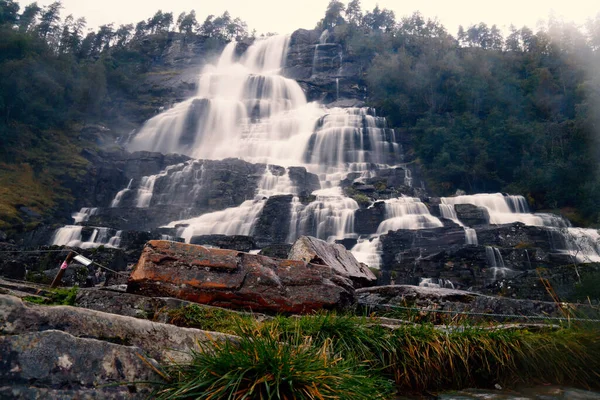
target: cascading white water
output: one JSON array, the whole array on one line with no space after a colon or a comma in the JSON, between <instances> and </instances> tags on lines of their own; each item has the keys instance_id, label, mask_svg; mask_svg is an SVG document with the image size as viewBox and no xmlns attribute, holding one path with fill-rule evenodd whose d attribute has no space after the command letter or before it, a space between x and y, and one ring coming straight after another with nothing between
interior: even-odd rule
<instances>
[{"instance_id":1,"label":"cascading white water","mask_svg":"<svg viewBox=\"0 0 600 400\"><path fill-rule=\"evenodd\" d=\"M440 278L439 279L431 278L420 278L420 281L418 286L422 287L439 288L444 288L455 289L455 287L452 281Z\"/></svg>"},{"instance_id":2,"label":"cascading white water","mask_svg":"<svg viewBox=\"0 0 600 400\"><path fill-rule=\"evenodd\" d=\"M72 218L74 219L74 223L77 224L88 221L90 217L96 215L98 211L98 208L89 208L85 207L80 209L80 211L72 214Z\"/></svg>"},{"instance_id":3,"label":"cascading white water","mask_svg":"<svg viewBox=\"0 0 600 400\"><path fill-rule=\"evenodd\" d=\"M239 60L235 54L236 42L230 43L223 52L216 66L207 65L200 76L197 96L183 102L149 120L129 144L129 150L147 150L165 153L181 153L200 159L221 159L229 157L238 157L248 161L288 166L301 164L304 150L313 130L315 121L324 113L322 107L315 103L307 104L304 94L297 82L278 74L284 62L289 38L285 36L275 36L264 40L257 40Z\"/></svg>"},{"instance_id":4,"label":"cascading white water","mask_svg":"<svg viewBox=\"0 0 600 400\"><path fill-rule=\"evenodd\" d=\"M442 202L439 206L440 213L442 217L451 220L464 229L465 235L465 243L468 244L477 245L478 243L477 234L475 230L471 228L465 226L458 218L455 210L454 205L444 203L442 198Z\"/></svg>"},{"instance_id":5,"label":"cascading white water","mask_svg":"<svg viewBox=\"0 0 600 400\"><path fill-rule=\"evenodd\" d=\"M401 197L385 200L385 220L379 224L376 235L366 239L361 237L358 242L351 250L357 260L361 261L371 267L379 268L382 262L379 235L385 234L389 231L393 231L402 229L415 230L443 227L443 223L437 218L431 215L427 206L420 201L420 199L411 197Z\"/></svg>"},{"instance_id":6,"label":"cascading white water","mask_svg":"<svg viewBox=\"0 0 600 400\"><path fill-rule=\"evenodd\" d=\"M119 206L124 195L130 191L131 190L131 186L133 182L133 178L132 180L131 178L126 188L119 191L111 202L110 207L114 208Z\"/></svg>"},{"instance_id":7,"label":"cascading white water","mask_svg":"<svg viewBox=\"0 0 600 400\"><path fill-rule=\"evenodd\" d=\"M513 271L512 269L505 267L504 261L500 252L498 248L489 246L485 247L487 261L490 268L492 272L492 278L494 282L498 280L498 274L503 278L508 277Z\"/></svg>"},{"instance_id":8,"label":"cascading white water","mask_svg":"<svg viewBox=\"0 0 600 400\"><path fill-rule=\"evenodd\" d=\"M551 241L556 251L571 255L575 262L600 262L600 235L596 229L572 228L569 221L557 215L542 213L530 213L526 199L522 196L496 194L480 194L441 198L440 210L443 216L451 206L455 217L454 204L472 204L484 208L489 212L489 224L504 224L518 222L533 226L539 226L548 228L551 235L558 237Z\"/></svg>"},{"instance_id":9,"label":"cascading white water","mask_svg":"<svg viewBox=\"0 0 600 400\"><path fill-rule=\"evenodd\" d=\"M352 253L357 260L367 265L372 268L380 269L382 261L381 256L380 241L380 237L375 237L371 239L359 239L357 243L351 250Z\"/></svg>"},{"instance_id":10,"label":"cascading white water","mask_svg":"<svg viewBox=\"0 0 600 400\"><path fill-rule=\"evenodd\" d=\"M466 244L471 245L477 245L478 243L477 233L475 229L472 228L464 227L465 235L465 240Z\"/></svg>"},{"instance_id":11,"label":"cascading white water","mask_svg":"<svg viewBox=\"0 0 600 400\"><path fill-rule=\"evenodd\" d=\"M109 228L101 227L90 227L92 230L88 237L84 239L83 236L83 226L68 225L58 229L53 236L51 244L59 246L65 246L83 248L90 248L102 246L109 247L117 247L120 245L121 231L117 231L114 236L109 235L111 231Z\"/></svg>"},{"instance_id":12,"label":"cascading white water","mask_svg":"<svg viewBox=\"0 0 600 400\"><path fill-rule=\"evenodd\" d=\"M457 204L470 204L487 209L490 217L489 224L504 224L516 222L521 222L527 225L540 226L567 227L570 223L562 218L553 214L542 214L544 213L533 214L529 212L526 199L522 196L506 195L499 193L491 194L479 194L450 197L441 198L441 204L453 206Z\"/></svg>"},{"instance_id":13,"label":"cascading white water","mask_svg":"<svg viewBox=\"0 0 600 400\"><path fill-rule=\"evenodd\" d=\"M386 218L379 226L377 230L378 234L386 233L391 230L408 229L413 230L434 228L443 226L443 223L437 218L431 215L426 205L421 202L419 198L406 197L385 200L385 214Z\"/></svg>"},{"instance_id":14,"label":"cascading white water","mask_svg":"<svg viewBox=\"0 0 600 400\"><path fill-rule=\"evenodd\" d=\"M193 236L213 234L240 235L250 235L260 215L268 197L279 194L295 194L297 190L293 185L287 173L279 176L273 174L269 167L267 166L258 186L257 194L253 200L248 200L244 202L239 206L211 213L204 214L198 217L185 220L175 221L171 222L168 226L173 227L181 226L178 231L178 236L182 237L188 244Z\"/></svg>"},{"instance_id":15,"label":"cascading white water","mask_svg":"<svg viewBox=\"0 0 600 400\"><path fill-rule=\"evenodd\" d=\"M307 205L302 205L296 197L292 204L292 220L288 240L292 241L300 235L307 234L330 240L354 236L354 213L359 207L355 201L344 196L338 183L350 172L366 173L374 165L396 165L401 158L401 149L393 130L386 127L385 119L376 116L374 110L367 108L335 108L327 109L316 103L307 104L304 94L297 82L279 75L287 50L288 37L273 37L255 42L241 58L235 54L236 43L230 43L223 52L216 66L207 65L200 76L197 95L150 119L131 142L128 149L183 153L196 158L217 159L236 157L247 161L287 166L300 165L319 176L322 189L314 193L316 200ZM265 202L261 198L247 201L238 207L189 219L171 222L169 226L188 224L182 233L188 241L194 234L217 233L249 234ZM138 187L137 207L144 207L151 203L164 204L151 196L155 178L147 177ZM290 187L286 192L280 188L274 192L280 194L296 194Z\"/></svg>"},{"instance_id":16,"label":"cascading white water","mask_svg":"<svg viewBox=\"0 0 600 400\"><path fill-rule=\"evenodd\" d=\"M342 178L349 172L366 172L374 165L379 166L394 165L401 161L402 154L395 131L387 128L385 118L377 117L373 109L365 107L359 108L341 108L335 107L330 109L317 121L317 129L307 145L305 152L305 157L309 170L323 174L320 180L328 182L330 186L337 186Z\"/></svg>"},{"instance_id":17,"label":"cascading white water","mask_svg":"<svg viewBox=\"0 0 600 400\"><path fill-rule=\"evenodd\" d=\"M336 187L328 189L323 189L313 192L317 199L306 206L302 206L298 201L292 203L292 224L288 240L292 242L301 235L308 235L330 241L347 237L357 237L354 233L354 213L359 207L358 203L354 200L343 195L341 188Z\"/></svg>"}]
</instances>

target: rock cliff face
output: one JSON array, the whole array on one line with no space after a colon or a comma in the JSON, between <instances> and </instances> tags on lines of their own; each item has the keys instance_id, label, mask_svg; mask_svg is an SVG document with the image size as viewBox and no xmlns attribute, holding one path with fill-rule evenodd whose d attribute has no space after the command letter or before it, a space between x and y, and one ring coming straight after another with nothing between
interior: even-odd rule
<instances>
[{"instance_id":1,"label":"rock cliff face","mask_svg":"<svg viewBox=\"0 0 600 400\"><path fill-rule=\"evenodd\" d=\"M490 225L479 225L474 228L479 244L466 244L465 231L451 221L446 221L446 227L414 231L406 230L391 231L381 237L382 255L382 276L379 281L385 285L393 281L397 284L428 285L457 288L492 294L502 294L522 298L533 298L543 300L551 300L550 296L540 281L540 277L550 278L551 286L565 298L572 298L576 287L575 283L579 280L575 268L562 266L575 262L574 256L561 250L560 235L555 228L528 226L518 223L494 226ZM583 270L593 274L596 267L581 266ZM474 207L469 207L469 219L473 215L472 211L481 212Z\"/></svg>"},{"instance_id":2,"label":"rock cliff face","mask_svg":"<svg viewBox=\"0 0 600 400\"><path fill-rule=\"evenodd\" d=\"M300 29L292 34L284 71L284 75L298 81L306 94L309 101L319 101L325 103L333 103L345 99L344 106L360 106L366 98L366 87L363 81L363 72L361 60L351 52L345 50L342 45L338 43L334 37L329 37L324 43L320 43L321 31Z\"/></svg>"}]
</instances>

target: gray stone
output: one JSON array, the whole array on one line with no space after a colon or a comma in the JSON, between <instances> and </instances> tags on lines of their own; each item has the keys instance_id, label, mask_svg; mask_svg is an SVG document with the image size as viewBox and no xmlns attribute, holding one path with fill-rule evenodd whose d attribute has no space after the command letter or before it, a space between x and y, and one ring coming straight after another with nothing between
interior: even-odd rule
<instances>
[{"instance_id":1,"label":"gray stone","mask_svg":"<svg viewBox=\"0 0 600 400\"><path fill-rule=\"evenodd\" d=\"M468 226L486 225L489 221L489 212L485 208L476 206L471 204L456 204L454 206L458 219L464 224Z\"/></svg>"},{"instance_id":2,"label":"gray stone","mask_svg":"<svg viewBox=\"0 0 600 400\"><path fill-rule=\"evenodd\" d=\"M213 235L201 235L193 236L190 240L190 244L202 245L206 245L219 248L248 252L257 248L254 238L250 236L238 235L230 235L232 236L215 234Z\"/></svg>"},{"instance_id":3,"label":"gray stone","mask_svg":"<svg viewBox=\"0 0 600 400\"><path fill-rule=\"evenodd\" d=\"M293 197L292 195L276 195L269 198L266 202L256 224L252 231L260 248L273 244L286 242L290 226L291 218L291 204Z\"/></svg>"},{"instance_id":4,"label":"gray stone","mask_svg":"<svg viewBox=\"0 0 600 400\"><path fill-rule=\"evenodd\" d=\"M64 306L50 306L26 305L18 298L4 295L0 295L0 335L16 335L45 330L60 330L78 337L93 338L104 341L138 347L151 357L160 361L177 360L187 360L189 356L189 350L197 348L197 342L209 342L213 340L225 340L232 336L216 333L208 333L195 329L183 328L125 316L110 314L93 310Z\"/></svg>"},{"instance_id":5,"label":"gray stone","mask_svg":"<svg viewBox=\"0 0 600 400\"><path fill-rule=\"evenodd\" d=\"M291 260L297 260L315 264L328 265L341 275L350 278L354 283L356 287L368 286L374 284L377 279L367 266L358 262L350 252L343 246L339 244L331 244L317 238L306 236L302 236L294 243L288 257Z\"/></svg>"},{"instance_id":6,"label":"gray stone","mask_svg":"<svg viewBox=\"0 0 600 400\"><path fill-rule=\"evenodd\" d=\"M3 356L0 360L0 386L4 387L0 394L10 393L15 398L36 398L42 394L71 395L78 398L81 392L90 394L91 389L102 395L96 398L122 398L126 395L135 398L142 398L148 395L149 387L138 382L160 381L160 379L149 364L157 364L150 358L146 358L146 362L142 361L143 350L133 346L120 345L94 339L76 337L70 334L57 330L48 329L40 332L29 332L4 336L0 337L0 352ZM17 386L9 390L5 385ZM129 385L120 386L124 383Z\"/></svg>"}]
</instances>

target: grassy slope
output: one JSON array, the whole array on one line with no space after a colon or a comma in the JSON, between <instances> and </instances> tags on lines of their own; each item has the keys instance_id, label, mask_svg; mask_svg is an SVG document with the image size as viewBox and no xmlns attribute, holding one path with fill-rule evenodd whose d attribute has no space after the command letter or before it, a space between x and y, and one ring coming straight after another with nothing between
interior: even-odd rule
<instances>
[{"instance_id":1,"label":"grassy slope","mask_svg":"<svg viewBox=\"0 0 600 400\"><path fill-rule=\"evenodd\" d=\"M51 216L56 210L60 202L70 202L74 199L72 193L61 185L68 180L80 180L84 176L88 161L80 155L82 148L90 143L84 140L79 140L78 135L74 129L37 131L29 126L18 126L13 128L18 131L18 135L3 158L8 161L0 162L0 229L7 230L26 230L34 228L44 217ZM24 206L41 215L41 218L28 217L18 209Z\"/></svg>"}]
</instances>

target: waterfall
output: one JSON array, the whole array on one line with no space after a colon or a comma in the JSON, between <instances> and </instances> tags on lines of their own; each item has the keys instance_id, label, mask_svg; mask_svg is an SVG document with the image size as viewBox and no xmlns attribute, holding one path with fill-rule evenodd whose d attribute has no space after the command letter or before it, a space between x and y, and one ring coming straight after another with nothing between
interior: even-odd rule
<instances>
[{"instance_id":1,"label":"waterfall","mask_svg":"<svg viewBox=\"0 0 600 400\"><path fill-rule=\"evenodd\" d=\"M381 256L380 241L380 237L375 237L371 239L359 239L357 243L351 250L352 253L357 260L367 265L372 268L380 269L382 261Z\"/></svg>"},{"instance_id":2,"label":"waterfall","mask_svg":"<svg viewBox=\"0 0 600 400\"><path fill-rule=\"evenodd\" d=\"M490 268L492 272L493 276L492 278L494 282L497 281L499 274L502 278L506 278L513 270L505 266L504 261L500 252L498 248L489 246L485 247L487 261Z\"/></svg>"},{"instance_id":3,"label":"waterfall","mask_svg":"<svg viewBox=\"0 0 600 400\"><path fill-rule=\"evenodd\" d=\"M268 166L267 166L258 186L257 192L255 198L251 200L247 200L237 207L232 207L220 211L204 214L198 217L185 220L174 221L169 224L168 227L178 228L178 236L182 237L188 244L193 236L213 234L240 235L250 235L259 218L268 197L279 194L295 194L297 189L293 186L288 174L286 173L280 176L274 175Z\"/></svg>"},{"instance_id":4,"label":"waterfall","mask_svg":"<svg viewBox=\"0 0 600 400\"><path fill-rule=\"evenodd\" d=\"M506 195L499 193L494 194L480 194L441 198L440 211L443 215L451 205L452 209L456 204L471 204L484 208L489 212L489 224L503 224L520 222L526 225L544 227L549 230L551 237L557 237L552 241L554 250L560 253L571 255L574 262L600 262L600 235L596 229L572 228L569 221L557 215L544 213L531 213L524 196Z\"/></svg>"},{"instance_id":5,"label":"waterfall","mask_svg":"<svg viewBox=\"0 0 600 400\"><path fill-rule=\"evenodd\" d=\"M440 213L442 217L451 220L464 229L465 235L465 244L477 245L478 243L477 235L476 230L465 226L458 218L453 204L448 204L444 202L447 199L442 198L442 202L439 206Z\"/></svg>"},{"instance_id":6,"label":"waterfall","mask_svg":"<svg viewBox=\"0 0 600 400\"><path fill-rule=\"evenodd\" d=\"M91 216L96 215L98 211L98 208L89 208L85 207L80 209L80 211L72 214L72 218L74 219L74 224L79 224L83 222L87 222Z\"/></svg>"},{"instance_id":7,"label":"waterfall","mask_svg":"<svg viewBox=\"0 0 600 400\"><path fill-rule=\"evenodd\" d=\"M484 208L489 212L489 224L504 224L516 222L520 222L527 225L540 226L567 227L570 224L566 220L553 214L548 214L540 213L534 214L530 213L526 200L523 196L505 195L498 193L492 194L484 194L466 195L451 197L447 197L440 199L443 205L470 204Z\"/></svg>"},{"instance_id":8,"label":"waterfall","mask_svg":"<svg viewBox=\"0 0 600 400\"><path fill-rule=\"evenodd\" d=\"M439 279L433 278L420 278L420 281L418 286L422 287L437 288L446 288L455 289L455 287L452 281L440 278Z\"/></svg>"},{"instance_id":9,"label":"waterfall","mask_svg":"<svg viewBox=\"0 0 600 400\"><path fill-rule=\"evenodd\" d=\"M471 245L477 245L478 243L477 233L475 229L464 227L465 235L465 240L466 244Z\"/></svg>"},{"instance_id":10,"label":"waterfall","mask_svg":"<svg viewBox=\"0 0 600 400\"><path fill-rule=\"evenodd\" d=\"M231 157L238 157L248 161L288 166L301 164L303 152L314 128L314 123L323 112L323 108L315 103L307 104L304 94L297 82L278 75L285 60L289 36L275 36L267 39L256 41L239 60L235 54L236 43L232 42L226 47L216 65L207 65L200 75L197 95L150 119L128 145L129 150L144 150L185 154L198 159L221 159Z\"/></svg>"},{"instance_id":11,"label":"waterfall","mask_svg":"<svg viewBox=\"0 0 600 400\"><path fill-rule=\"evenodd\" d=\"M58 229L53 236L51 243L52 245L84 248L90 248L102 246L109 247L117 247L120 245L121 231L116 232L114 236L111 236L111 229L103 227L90 227L91 232L85 240L84 237L83 226L69 225Z\"/></svg>"},{"instance_id":12,"label":"waterfall","mask_svg":"<svg viewBox=\"0 0 600 400\"><path fill-rule=\"evenodd\" d=\"M377 234L384 234L391 230L408 229L413 230L434 228L443 226L443 223L437 218L431 215L426 205L421 202L419 198L406 197L385 200L385 220L381 222L377 230Z\"/></svg>"},{"instance_id":13,"label":"waterfall","mask_svg":"<svg viewBox=\"0 0 600 400\"><path fill-rule=\"evenodd\" d=\"M130 191L131 190L131 186L133 182L133 178L132 180L131 178L126 188L123 189L118 192L115 197L112 201L110 205L111 209L119 206L124 195Z\"/></svg>"},{"instance_id":14,"label":"waterfall","mask_svg":"<svg viewBox=\"0 0 600 400\"><path fill-rule=\"evenodd\" d=\"M287 239L292 242L301 235L308 235L331 241L351 237L357 237L354 233L354 212L360 207L355 200L345 197L340 187L333 187L335 188L323 189L313 192L317 199L306 206L296 203L292 203L292 220L293 224L290 228L290 233Z\"/></svg>"}]
</instances>

